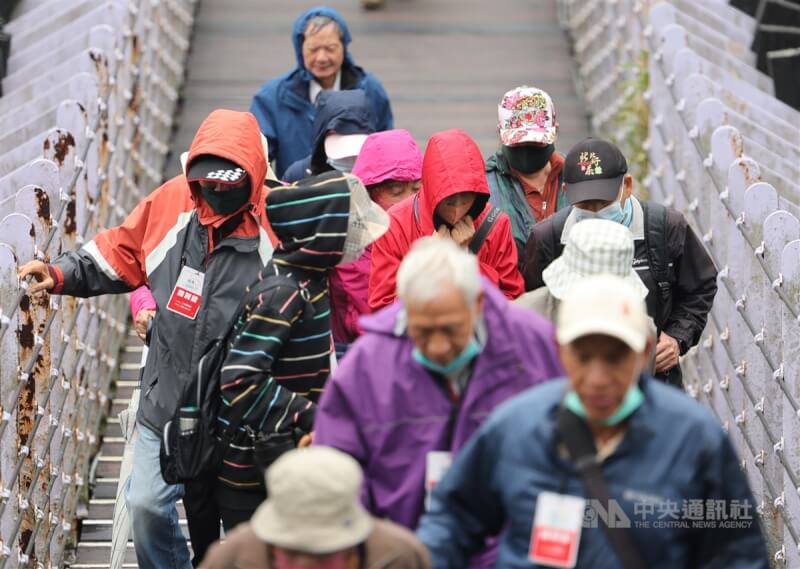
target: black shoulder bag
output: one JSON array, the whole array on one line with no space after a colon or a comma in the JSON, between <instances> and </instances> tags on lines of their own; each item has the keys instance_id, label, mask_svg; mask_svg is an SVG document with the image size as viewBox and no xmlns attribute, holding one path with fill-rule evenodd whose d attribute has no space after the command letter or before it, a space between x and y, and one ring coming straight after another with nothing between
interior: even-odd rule
<instances>
[{"instance_id":1,"label":"black shoulder bag","mask_svg":"<svg viewBox=\"0 0 800 569\"><path fill-rule=\"evenodd\" d=\"M597 500L601 504L608 505L610 500L608 489L600 464L597 459L594 438L585 422L563 406L558 410L557 421L557 430L559 438L565 445L571 460L580 475L589 499ZM599 522L603 527L611 545L622 565L623 569L646 569L646 565L632 539L630 532L625 528L610 528L600 518Z\"/></svg>"}]
</instances>

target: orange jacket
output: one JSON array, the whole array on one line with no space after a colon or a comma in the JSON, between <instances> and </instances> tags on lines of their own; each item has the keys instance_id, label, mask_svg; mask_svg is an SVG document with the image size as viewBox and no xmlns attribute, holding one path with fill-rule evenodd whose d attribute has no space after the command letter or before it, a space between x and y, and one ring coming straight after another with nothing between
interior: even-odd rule
<instances>
[{"instance_id":1,"label":"orange jacket","mask_svg":"<svg viewBox=\"0 0 800 569\"><path fill-rule=\"evenodd\" d=\"M62 258L55 261L53 267L57 282L53 292L81 296L127 291L149 283L148 275L154 271L176 245L176 235L188 224L192 212L196 210L200 224L207 228L209 252L214 249L213 230L244 209L250 209L231 236L249 237L260 236L267 241L262 246L268 257L276 240L269 226L265 210L266 189L264 183L267 167L257 123L252 114L228 110L216 110L209 115L199 128L191 145L187 167L200 155L211 154L231 160L246 170L251 180L252 190L249 202L238 211L227 215L216 214L197 192L191 190L184 175L179 175L166 182L137 205L120 226L99 233L81 249L99 269L97 282L80 282L92 274L73 274Z\"/></svg>"},{"instance_id":2,"label":"orange jacket","mask_svg":"<svg viewBox=\"0 0 800 569\"><path fill-rule=\"evenodd\" d=\"M140 203L121 225L98 234L78 251L63 254L54 261L50 271L57 279L57 292L83 297L107 293L126 292L145 284L150 287L157 309L148 358L142 381L143 389L137 420L157 433L172 415L198 361L210 343L229 329L246 287L256 280L259 271L272 256L274 241L266 217L264 180L267 166L257 122L252 114L218 109L211 113L198 130L189 153L187 169L198 156L211 154L231 160L246 170L251 180L250 201L231 215L217 215L181 175L169 180ZM168 309L169 301L180 275L184 269L192 269L204 275L198 310L194 318ZM221 225L235 217L241 219L232 231L229 224L219 231Z\"/></svg>"}]
</instances>

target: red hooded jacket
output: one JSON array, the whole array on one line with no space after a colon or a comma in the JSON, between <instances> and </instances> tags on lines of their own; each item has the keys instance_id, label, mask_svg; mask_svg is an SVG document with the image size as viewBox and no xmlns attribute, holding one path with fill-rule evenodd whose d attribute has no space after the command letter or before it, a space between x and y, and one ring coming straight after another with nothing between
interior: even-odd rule
<instances>
[{"instance_id":1,"label":"red hooded jacket","mask_svg":"<svg viewBox=\"0 0 800 569\"><path fill-rule=\"evenodd\" d=\"M459 129L452 129L435 134L429 141L423 161L422 188L418 194L419 222L414 213L414 197L406 199L389 210L391 225L387 233L373 245L369 290L369 307L374 312L394 302L396 295L396 275L399 265L414 241L421 237L433 235L441 222L435 222L435 210L439 203L450 196L465 191L476 192L479 196L470 213L475 220L476 231L492 206L488 203L489 189L485 174L485 165L479 149L467 133ZM517 250L512 236L509 218L502 213L480 249L478 256L481 272L510 299L516 299L524 290L524 283L517 266Z\"/></svg>"}]
</instances>

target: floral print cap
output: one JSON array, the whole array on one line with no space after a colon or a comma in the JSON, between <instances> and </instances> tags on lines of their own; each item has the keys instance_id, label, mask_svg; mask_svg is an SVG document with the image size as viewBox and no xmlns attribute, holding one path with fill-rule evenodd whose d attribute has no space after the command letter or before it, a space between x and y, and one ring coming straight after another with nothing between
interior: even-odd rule
<instances>
[{"instance_id":1,"label":"floral print cap","mask_svg":"<svg viewBox=\"0 0 800 569\"><path fill-rule=\"evenodd\" d=\"M498 107L499 131L502 144L508 146L528 142L538 143L545 145L554 143L557 136L556 112L551 98L547 92L534 87L522 86L511 90L504 95Z\"/></svg>"}]
</instances>

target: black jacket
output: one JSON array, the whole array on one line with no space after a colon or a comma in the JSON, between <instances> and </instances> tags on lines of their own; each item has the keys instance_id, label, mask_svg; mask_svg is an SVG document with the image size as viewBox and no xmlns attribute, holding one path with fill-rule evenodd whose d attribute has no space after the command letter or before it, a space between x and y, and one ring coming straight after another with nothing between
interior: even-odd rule
<instances>
[{"instance_id":1,"label":"black jacket","mask_svg":"<svg viewBox=\"0 0 800 569\"><path fill-rule=\"evenodd\" d=\"M691 229L683 215L674 209L644 202L642 206L644 217L645 239L636 239L633 265L650 292L647 297L648 312L655 322L658 329L678 340L682 355L698 342L705 326L717 289L716 279L717 271L702 242ZM525 246L523 269L526 290L533 290L544 285L541 272L563 251L562 232L572 210L570 207L535 225ZM669 286L660 287L652 267L652 254L648 250L648 240L651 249L658 249L667 267L666 280ZM647 208L657 208L665 213L662 238L654 237L653 222L648 223Z\"/></svg>"}]
</instances>

